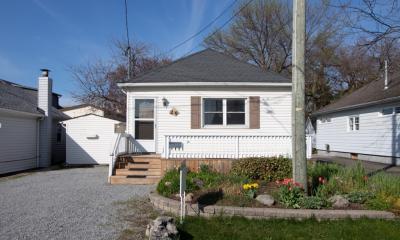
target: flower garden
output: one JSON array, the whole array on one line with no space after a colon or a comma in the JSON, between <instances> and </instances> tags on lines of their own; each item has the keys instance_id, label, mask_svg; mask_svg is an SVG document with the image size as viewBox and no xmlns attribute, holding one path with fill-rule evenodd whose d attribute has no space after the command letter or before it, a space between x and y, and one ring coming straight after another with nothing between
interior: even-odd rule
<instances>
[{"instance_id":1,"label":"flower garden","mask_svg":"<svg viewBox=\"0 0 400 240\"><path fill-rule=\"evenodd\" d=\"M396 213L400 212L400 177L391 175L381 172L369 176L359 162L355 167L344 167L334 164L309 162L308 167L308 189L295 182L290 178L292 171L290 159L282 157L274 157L272 158L248 158L235 161L229 173L223 174L214 171L206 165L202 165L197 172L188 172L186 185L187 189L188 201L205 205L218 205L248 207L266 207L316 209L361 209L388 210ZM165 173L157 187L157 191L161 196L177 199L179 190L179 169L172 169ZM273 201L262 201L266 198Z\"/></svg>"}]
</instances>

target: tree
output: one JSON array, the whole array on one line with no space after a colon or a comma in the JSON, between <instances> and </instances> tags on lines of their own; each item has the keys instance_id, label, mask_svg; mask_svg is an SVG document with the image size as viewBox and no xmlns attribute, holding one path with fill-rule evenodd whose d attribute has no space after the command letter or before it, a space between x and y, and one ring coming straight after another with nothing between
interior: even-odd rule
<instances>
[{"instance_id":1,"label":"tree","mask_svg":"<svg viewBox=\"0 0 400 240\"><path fill-rule=\"evenodd\" d=\"M128 59L131 59L132 73L132 77L136 77L140 74L167 63L171 61L165 57L151 56L149 53L149 47L140 43L135 43L131 50L131 57L129 58L127 54L127 44L123 42L118 41L114 43L114 56L108 61L100 60L89 62L84 65L70 67L74 79L78 84L79 88L77 92L71 93L79 102L91 104L105 110L106 114L117 115L125 115L126 105L126 97L116 83L128 81Z\"/></svg>"},{"instance_id":2,"label":"tree","mask_svg":"<svg viewBox=\"0 0 400 240\"><path fill-rule=\"evenodd\" d=\"M356 34L361 34L367 39L362 43L366 46L373 45L386 39L400 39L400 9L399 0L363 0L359 1L352 0L348 0L341 4L333 5L343 10L347 13L347 24L354 30Z\"/></svg>"},{"instance_id":3,"label":"tree","mask_svg":"<svg viewBox=\"0 0 400 240\"><path fill-rule=\"evenodd\" d=\"M290 1L266 0L258 0L244 8L238 15L227 30L218 31L206 38L204 42L206 46L231 55L239 59L255 64L265 71L269 70L290 76L291 72L292 42L292 11ZM336 51L342 42L343 36L341 22L337 20L341 13L330 7L327 1L321 1L308 6L307 10L306 29L306 90L307 112L309 113L328 103L332 98L330 87L330 77L331 71L335 64L336 56Z\"/></svg>"}]
</instances>

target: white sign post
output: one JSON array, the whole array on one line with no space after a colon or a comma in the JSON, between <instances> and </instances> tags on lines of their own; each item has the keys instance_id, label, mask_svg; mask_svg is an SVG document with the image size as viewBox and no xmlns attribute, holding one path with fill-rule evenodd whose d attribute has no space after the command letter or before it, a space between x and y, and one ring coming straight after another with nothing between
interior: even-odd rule
<instances>
[{"instance_id":1,"label":"white sign post","mask_svg":"<svg viewBox=\"0 0 400 240\"><path fill-rule=\"evenodd\" d=\"M183 222L183 218L184 220L186 206L185 205L186 200L185 197L186 184L187 170L185 163L184 161L181 165L180 170L180 193L179 191L181 203L180 209L181 208L180 215L180 219L181 225Z\"/></svg>"}]
</instances>

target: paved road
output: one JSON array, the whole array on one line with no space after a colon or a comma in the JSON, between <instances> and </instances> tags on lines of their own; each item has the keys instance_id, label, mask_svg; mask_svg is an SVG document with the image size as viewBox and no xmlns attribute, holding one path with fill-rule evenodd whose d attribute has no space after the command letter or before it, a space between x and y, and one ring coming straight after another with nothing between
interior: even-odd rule
<instances>
[{"instance_id":1,"label":"paved road","mask_svg":"<svg viewBox=\"0 0 400 240\"><path fill-rule=\"evenodd\" d=\"M30 175L18 178L0 178L0 239L109 239L116 239L124 223L117 221L118 202L148 195L153 186L111 185L107 184L107 167L95 167L93 168L79 168L36 172Z\"/></svg>"}]
</instances>

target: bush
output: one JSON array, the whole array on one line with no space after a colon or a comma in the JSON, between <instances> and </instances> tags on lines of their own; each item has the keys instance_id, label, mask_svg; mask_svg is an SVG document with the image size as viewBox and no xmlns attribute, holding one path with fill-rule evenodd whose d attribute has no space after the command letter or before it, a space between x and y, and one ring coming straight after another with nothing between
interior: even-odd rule
<instances>
[{"instance_id":1,"label":"bush","mask_svg":"<svg viewBox=\"0 0 400 240\"><path fill-rule=\"evenodd\" d=\"M174 194L179 193L179 188L180 178L179 180L180 175L179 170L175 169L174 169L167 171L164 176L160 181L157 186L157 192L162 195L168 197ZM193 179L195 175L194 173L190 172L189 171L187 177L186 186L187 192L191 192L199 189L199 187L194 183Z\"/></svg>"},{"instance_id":2,"label":"bush","mask_svg":"<svg viewBox=\"0 0 400 240\"><path fill-rule=\"evenodd\" d=\"M310 209L320 209L327 206L327 201L324 199L318 196L306 196L302 198L301 198L299 203L301 208Z\"/></svg>"},{"instance_id":3,"label":"bush","mask_svg":"<svg viewBox=\"0 0 400 240\"><path fill-rule=\"evenodd\" d=\"M271 181L280 180L286 178L290 176L292 172L292 168L290 159L283 157L265 157L263 158L246 158L238 160L234 162L230 173L237 176L240 176L255 180L262 180Z\"/></svg>"},{"instance_id":4,"label":"bush","mask_svg":"<svg viewBox=\"0 0 400 240\"><path fill-rule=\"evenodd\" d=\"M324 163L315 163L313 164L307 166L309 166L307 170L308 172L308 176L310 177L311 181L311 193L314 194L317 190L318 187L322 184L324 184L331 179L332 176L338 173L341 168L341 167L336 164Z\"/></svg>"},{"instance_id":5,"label":"bush","mask_svg":"<svg viewBox=\"0 0 400 240\"><path fill-rule=\"evenodd\" d=\"M350 192L346 197L349 201L349 202L353 203L357 203L362 204L364 203L369 199L373 198L375 196L372 193L363 191L353 191L355 192Z\"/></svg>"}]
</instances>

